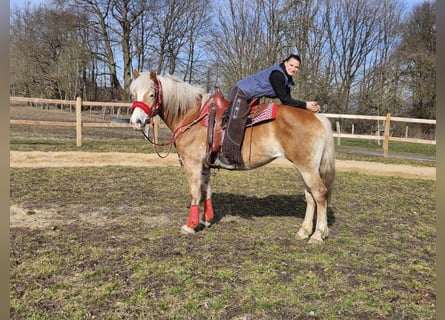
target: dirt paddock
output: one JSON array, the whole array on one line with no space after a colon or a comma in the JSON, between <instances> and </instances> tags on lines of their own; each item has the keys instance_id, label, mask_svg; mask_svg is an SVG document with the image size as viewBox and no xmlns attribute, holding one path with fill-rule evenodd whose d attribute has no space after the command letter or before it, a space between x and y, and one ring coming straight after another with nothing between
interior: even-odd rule
<instances>
[{"instance_id":1,"label":"dirt paddock","mask_svg":"<svg viewBox=\"0 0 445 320\"><path fill-rule=\"evenodd\" d=\"M78 152L42 152L36 151L30 152L10 151L10 167L71 167L94 166L138 166L142 167L147 166L179 166L180 164L177 154L171 154L166 158L159 158L157 154L125 153L112 152L104 153ZM406 178L436 180L436 168L395 164L387 164L365 161L343 160L336 160L336 168L337 172L354 172L373 175L386 176L397 176ZM291 166L290 162L284 159L278 159L267 165L272 166Z\"/></svg>"}]
</instances>

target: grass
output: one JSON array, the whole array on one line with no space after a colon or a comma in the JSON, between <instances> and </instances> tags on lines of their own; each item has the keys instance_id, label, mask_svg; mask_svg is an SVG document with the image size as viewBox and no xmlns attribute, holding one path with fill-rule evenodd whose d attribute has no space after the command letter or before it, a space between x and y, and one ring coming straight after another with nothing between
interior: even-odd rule
<instances>
[{"instance_id":1,"label":"grass","mask_svg":"<svg viewBox=\"0 0 445 320\"><path fill-rule=\"evenodd\" d=\"M98 139L90 138L83 139L81 147L76 146L76 139L47 138L43 137L36 138L20 135L10 137L10 144L11 150L24 151L76 151L99 152L115 152L113 151L142 153L155 151L152 145L144 140L141 134L134 132L134 136L130 138L120 139L111 137ZM436 146L434 145L394 141L389 143L391 152L432 156L436 155ZM342 138L340 146L344 148L350 148L368 150L382 150L382 146L379 146L374 142L367 140ZM170 137L167 129L163 129L162 141L167 141ZM126 129L117 129L121 131ZM163 147L164 151L167 148Z\"/></svg>"},{"instance_id":2,"label":"grass","mask_svg":"<svg viewBox=\"0 0 445 320\"><path fill-rule=\"evenodd\" d=\"M214 179L214 204L218 222L210 228L192 236L179 234L180 226L186 221L188 209L187 183L182 169L177 167L139 168L104 167L100 168L11 168L11 203L33 214L20 217L26 222L35 221L34 227L19 224L11 228L10 275L10 319L213 319L435 319L435 264L436 234L435 181L366 176L350 173L339 173L329 212L330 236L322 245L311 245L293 239L302 221L305 207L302 183L293 169L265 167L247 172L218 172ZM38 224L46 218L51 224Z\"/></svg>"},{"instance_id":3,"label":"grass","mask_svg":"<svg viewBox=\"0 0 445 320\"><path fill-rule=\"evenodd\" d=\"M136 168L109 167L47 168L10 168L10 205L16 209L10 216L10 319L275 319L435 319L436 303L436 181L370 176L352 173L338 173L329 213L330 237L318 247L293 239L303 219L305 205L303 187L297 172L289 168L264 167L248 172L219 171L213 178L214 202L217 221L211 228L191 236L180 235L179 228L186 222L189 202L188 187L183 169L179 167ZM81 149L75 145L75 130L11 125L10 150L31 151L155 152L137 132L121 129L84 129ZM11 109L11 117L21 119L68 119L73 115L62 111L19 107ZM430 162L359 155L338 152L336 158L433 166ZM433 155L436 146L391 143L390 151ZM378 148L373 142L342 139L342 145L357 148ZM163 141L170 137L169 132L163 132Z\"/></svg>"},{"instance_id":4,"label":"grass","mask_svg":"<svg viewBox=\"0 0 445 320\"><path fill-rule=\"evenodd\" d=\"M39 138L35 139L31 138L24 138L14 137L10 139L10 150L17 151L32 151L55 152L73 151L92 152L117 152L140 153L154 153L155 151L152 145L141 138L137 139L113 139L111 138L107 140L89 139L83 139L81 148L76 146L76 141L68 139ZM168 148L163 147L159 149L164 151Z\"/></svg>"},{"instance_id":5,"label":"grass","mask_svg":"<svg viewBox=\"0 0 445 320\"><path fill-rule=\"evenodd\" d=\"M390 141L389 148L391 152L406 153L417 154L430 155L432 156L436 154L436 145L430 144L412 143L408 142L394 141ZM364 149L378 150L382 150L382 145L379 146L376 141L367 140L363 139L341 138L340 145L342 146L359 148ZM336 144L337 142L337 138L335 138Z\"/></svg>"}]
</instances>

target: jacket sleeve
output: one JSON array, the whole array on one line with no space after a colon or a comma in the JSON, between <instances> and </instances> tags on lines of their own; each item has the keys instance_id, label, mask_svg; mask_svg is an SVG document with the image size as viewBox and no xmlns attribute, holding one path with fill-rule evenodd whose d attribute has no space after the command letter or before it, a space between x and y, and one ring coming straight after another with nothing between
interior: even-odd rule
<instances>
[{"instance_id":1,"label":"jacket sleeve","mask_svg":"<svg viewBox=\"0 0 445 320\"><path fill-rule=\"evenodd\" d=\"M269 80L275 92L277 97L281 102L282 104L290 106L299 108L306 109L306 102L298 100L292 98L290 94L290 89L285 86L285 81L284 76L281 72L277 71L273 71L270 76Z\"/></svg>"}]
</instances>

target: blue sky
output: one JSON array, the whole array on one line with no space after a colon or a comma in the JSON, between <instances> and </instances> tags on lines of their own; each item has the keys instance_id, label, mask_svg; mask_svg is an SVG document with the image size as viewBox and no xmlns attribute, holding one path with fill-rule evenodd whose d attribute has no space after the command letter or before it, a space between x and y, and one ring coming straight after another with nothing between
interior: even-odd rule
<instances>
[{"instance_id":1,"label":"blue sky","mask_svg":"<svg viewBox=\"0 0 445 320\"><path fill-rule=\"evenodd\" d=\"M48 3L51 1L49 0L11 0L10 3L10 7L11 7L15 6L13 5L24 6L25 3L29 3L32 5L37 5L43 3ZM402 0L402 2L406 3L408 9L409 8L410 9L411 8L417 4L419 4L425 1L426 0Z\"/></svg>"},{"instance_id":2,"label":"blue sky","mask_svg":"<svg viewBox=\"0 0 445 320\"><path fill-rule=\"evenodd\" d=\"M426 0L403 0L405 1L402 1L406 3L408 8L411 8L418 4L422 3ZM442 0L438 0L440 1Z\"/></svg>"}]
</instances>

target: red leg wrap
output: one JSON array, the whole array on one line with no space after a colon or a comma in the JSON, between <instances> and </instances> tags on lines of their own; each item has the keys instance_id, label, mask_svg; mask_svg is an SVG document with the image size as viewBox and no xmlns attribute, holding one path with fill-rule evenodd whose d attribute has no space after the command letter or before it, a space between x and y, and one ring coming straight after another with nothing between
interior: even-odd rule
<instances>
[{"instance_id":1,"label":"red leg wrap","mask_svg":"<svg viewBox=\"0 0 445 320\"><path fill-rule=\"evenodd\" d=\"M191 205L190 207L189 218L187 222L187 226L193 229L197 228L199 224L199 206L197 205Z\"/></svg>"},{"instance_id":2,"label":"red leg wrap","mask_svg":"<svg viewBox=\"0 0 445 320\"><path fill-rule=\"evenodd\" d=\"M206 199L204 202L204 213L203 220L206 221L210 222L213 221L214 217L214 212L212 203L212 199Z\"/></svg>"}]
</instances>

